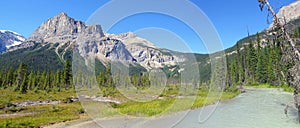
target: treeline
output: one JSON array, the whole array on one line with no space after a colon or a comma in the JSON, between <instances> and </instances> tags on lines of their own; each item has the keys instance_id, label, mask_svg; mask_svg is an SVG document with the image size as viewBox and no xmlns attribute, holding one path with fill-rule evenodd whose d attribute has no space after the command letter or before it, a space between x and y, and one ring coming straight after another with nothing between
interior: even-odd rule
<instances>
[{"instance_id":1,"label":"treeline","mask_svg":"<svg viewBox=\"0 0 300 128\"><path fill-rule=\"evenodd\" d=\"M93 73L89 73L85 72L88 70L78 70L73 77L74 83L78 89L83 88L92 88L94 87L99 88L103 95L104 96L113 96L119 93L117 87L118 86L122 86L126 88L129 88L130 84L140 90L146 89L149 88L151 83L149 78L149 74L146 72L141 73L143 72L132 74L134 75L129 75L129 74L124 76L120 74L118 75L112 75L110 66L108 67L104 70L99 71L99 73L96 73L96 78Z\"/></svg>"},{"instance_id":2,"label":"treeline","mask_svg":"<svg viewBox=\"0 0 300 128\"><path fill-rule=\"evenodd\" d=\"M17 70L15 70L9 69L8 71L4 71L0 72L0 88L7 89L5 88L10 88L17 92L23 93L27 93L28 90L39 91L37 90L55 91L62 91L62 89L68 90L69 89L73 88L72 83L72 77L71 64L69 60L66 60L65 64L64 65L64 69L56 71L57 72L45 71L41 72L39 71L33 72L35 71L29 71L27 65L23 63L20 64Z\"/></svg>"},{"instance_id":3,"label":"treeline","mask_svg":"<svg viewBox=\"0 0 300 128\"><path fill-rule=\"evenodd\" d=\"M67 59L64 65L64 68L55 72L51 71L35 71L29 70L27 65L23 63L19 65L18 69L14 70L12 68L6 71L0 72L0 88L5 89L12 89L17 92L23 93L27 93L28 89L36 92L39 91L48 91L46 92L54 91L58 92L70 89L74 89L74 85L80 87L88 88L95 85L99 87L103 91L105 96L111 96L118 92L117 91L116 86L124 86L122 82L122 84L114 82L113 77L117 76L112 76L111 71L109 67L102 71L96 75L96 79L97 83L92 83L94 82L93 77L85 74L81 72L77 72L76 76L73 76L71 66L71 62ZM145 88L150 87L150 82L148 73L139 73L141 74L136 74L129 77L132 85L140 89L144 89ZM74 81L73 82L73 77L74 77Z\"/></svg>"},{"instance_id":4,"label":"treeline","mask_svg":"<svg viewBox=\"0 0 300 128\"><path fill-rule=\"evenodd\" d=\"M276 86L285 85L288 78L285 77L287 72L291 65L287 63L281 61L283 56L280 43L280 42L284 40L274 38L270 39L265 39L262 41L259 34L256 34L256 40L240 46L239 42L236 46L236 50L234 55L229 57L228 53L226 57L227 59L227 86L236 85L259 84L267 83ZM299 27L293 36L300 36L299 32L300 28Z\"/></svg>"}]
</instances>

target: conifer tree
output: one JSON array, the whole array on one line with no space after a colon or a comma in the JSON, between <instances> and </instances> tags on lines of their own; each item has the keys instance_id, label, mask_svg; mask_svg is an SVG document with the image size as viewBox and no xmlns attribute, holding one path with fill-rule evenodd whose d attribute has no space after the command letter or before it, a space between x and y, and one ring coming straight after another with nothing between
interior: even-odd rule
<instances>
[{"instance_id":1,"label":"conifer tree","mask_svg":"<svg viewBox=\"0 0 300 128\"><path fill-rule=\"evenodd\" d=\"M4 87L11 87L13 85L15 78L14 71L10 68L7 73L6 75L6 79L3 81L6 81L2 84L4 84Z\"/></svg>"},{"instance_id":2,"label":"conifer tree","mask_svg":"<svg viewBox=\"0 0 300 128\"><path fill-rule=\"evenodd\" d=\"M70 73L72 73L71 69L71 65L70 60L66 60L64 67L64 79L65 89L68 89L71 84L72 74Z\"/></svg>"},{"instance_id":3,"label":"conifer tree","mask_svg":"<svg viewBox=\"0 0 300 128\"><path fill-rule=\"evenodd\" d=\"M25 75L23 79L22 80L21 87L20 85L21 91L20 89L21 93L25 94L26 92L27 94L28 86L28 79L26 75Z\"/></svg>"},{"instance_id":4,"label":"conifer tree","mask_svg":"<svg viewBox=\"0 0 300 128\"><path fill-rule=\"evenodd\" d=\"M20 90L21 86L22 85L27 86L27 82L26 85L24 82L26 82L25 79L26 81L27 66L23 63L22 62L19 66L18 70L17 71L17 77L16 81L17 87L15 88L15 92L16 91Z\"/></svg>"},{"instance_id":5,"label":"conifer tree","mask_svg":"<svg viewBox=\"0 0 300 128\"><path fill-rule=\"evenodd\" d=\"M58 89L59 93L61 90L61 82L62 84L61 79L62 79L61 70L59 70L56 72L55 81L55 85Z\"/></svg>"},{"instance_id":6,"label":"conifer tree","mask_svg":"<svg viewBox=\"0 0 300 128\"><path fill-rule=\"evenodd\" d=\"M273 86L276 82L276 79L275 72L274 68L276 63L276 56L274 47L273 47L269 49L269 53L270 51L267 67L267 71L268 77L267 75L268 79L267 82L272 84Z\"/></svg>"},{"instance_id":7,"label":"conifer tree","mask_svg":"<svg viewBox=\"0 0 300 128\"><path fill-rule=\"evenodd\" d=\"M238 71L236 59L235 59L231 62L230 67L231 82L232 82L236 84L238 81L238 72L236 71Z\"/></svg>"},{"instance_id":8,"label":"conifer tree","mask_svg":"<svg viewBox=\"0 0 300 128\"><path fill-rule=\"evenodd\" d=\"M31 71L28 77L28 89L30 89L30 90L34 88L35 84L35 78L34 77L36 76L33 71Z\"/></svg>"},{"instance_id":9,"label":"conifer tree","mask_svg":"<svg viewBox=\"0 0 300 128\"><path fill-rule=\"evenodd\" d=\"M40 82L39 86L40 84L39 89L45 90L45 87L47 87L48 80L47 82L48 78L47 80L47 72L45 71L44 70L40 77L40 81L39 84Z\"/></svg>"},{"instance_id":10,"label":"conifer tree","mask_svg":"<svg viewBox=\"0 0 300 128\"><path fill-rule=\"evenodd\" d=\"M255 82L255 74L257 62L257 56L256 52L257 54L256 50L253 45L253 42L250 42L249 45L247 53L247 63L250 80L251 82Z\"/></svg>"},{"instance_id":11,"label":"conifer tree","mask_svg":"<svg viewBox=\"0 0 300 128\"><path fill-rule=\"evenodd\" d=\"M265 47L262 51L261 49L258 56L258 60L256 68L256 78L257 82L262 83L266 83L267 81L267 71L266 67L267 65L266 61L267 63L266 58L267 58L266 55L267 54L266 51Z\"/></svg>"},{"instance_id":12,"label":"conifer tree","mask_svg":"<svg viewBox=\"0 0 300 128\"><path fill-rule=\"evenodd\" d=\"M232 85L231 80L231 76L230 72L231 74L230 68L230 64L228 54L226 54L226 64L227 70L226 79L226 83L228 84L225 84L229 87Z\"/></svg>"}]
</instances>

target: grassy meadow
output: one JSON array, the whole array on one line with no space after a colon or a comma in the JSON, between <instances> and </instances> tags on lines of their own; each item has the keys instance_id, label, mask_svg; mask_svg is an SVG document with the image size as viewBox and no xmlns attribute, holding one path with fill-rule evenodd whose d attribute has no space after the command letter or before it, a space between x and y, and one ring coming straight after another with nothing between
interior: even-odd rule
<instances>
[{"instance_id":1,"label":"grassy meadow","mask_svg":"<svg viewBox=\"0 0 300 128\"><path fill-rule=\"evenodd\" d=\"M8 88L9 89L0 89L0 127L36 127L49 125L57 123L80 119L87 118L86 111L90 112L89 108L82 108L80 101L72 102L68 102L68 98L77 96L75 92L71 90L64 90L60 92L34 91L29 91L25 94L15 92ZM159 96L162 97L151 101L145 102L127 101L120 104L112 103L104 103L88 101L82 103L90 105L98 108L99 117L111 117L116 116L120 114L124 114L134 116L154 116L162 114L166 114L190 109L195 109L207 105L212 104L219 100L223 100L230 99L238 95L240 93L237 89L233 91L224 91L221 96L218 92L213 91L209 93L208 89L199 89L197 93L193 96L188 96L177 98L179 92L173 87L169 87ZM17 107L13 106L5 107L12 103L16 103L28 101L46 101L63 101L59 104L35 106ZM119 93L115 96L118 97Z\"/></svg>"}]
</instances>

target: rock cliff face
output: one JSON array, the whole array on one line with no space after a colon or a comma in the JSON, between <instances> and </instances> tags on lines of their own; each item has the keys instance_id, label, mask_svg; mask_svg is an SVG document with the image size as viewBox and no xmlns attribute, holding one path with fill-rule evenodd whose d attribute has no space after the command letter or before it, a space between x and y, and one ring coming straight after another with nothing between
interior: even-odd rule
<instances>
[{"instance_id":1,"label":"rock cliff face","mask_svg":"<svg viewBox=\"0 0 300 128\"><path fill-rule=\"evenodd\" d=\"M298 0L289 5L282 7L277 15L277 16L281 18L285 18L286 22L288 22L292 20L294 20L300 17L300 0Z\"/></svg>"},{"instance_id":2,"label":"rock cliff face","mask_svg":"<svg viewBox=\"0 0 300 128\"><path fill-rule=\"evenodd\" d=\"M153 67L156 68L162 68L166 65L176 65L177 62L182 62L183 60L178 58L169 51L164 49L157 48L155 45L148 41L144 39L139 37L135 34L131 32L127 32L129 33L117 34L119 35L106 34L106 36L113 39L117 39L123 42L128 50L135 59L137 63L141 64L144 67L148 68L148 69Z\"/></svg>"},{"instance_id":3,"label":"rock cliff face","mask_svg":"<svg viewBox=\"0 0 300 128\"><path fill-rule=\"evenodd\" d=\"M25 40L25 38L19 34L11 31L5 30L0 30L0 53L7 51L10 49L11 49L16 46L22 44Z\"/></svg>"},{"instance_id":4,"label":"rock cliff face","mask_svg":"<svg viewBox=\"0 0 300 128\"><path fill-rule=\"evenodd\" d=\"M86 26L84 22L74 20L74 19L69 17L66 13L63 12L49 19L45 22L32 33L28 40L31 41L41 42L58 43L64 42L73 41L77 38L78 34L84 32L86 28L88 30L85 32L92 33L100 33L103 37L104 35L101 26L99 25Z\"/></svg>"},{"instance_id":5,"label":"rock cliff face","mask_svg":"<svg viewBox=\"0 0 300 128\"><path fill-rule=\"evenodd\" d=\"M284 6L281 8L277 14L277 16L280 20L283 23L287 23L296 19L300 18L300 0L298 0L286 6ZM270 29L273 25L273 22L270 27Z\"/></svg>"},{"instance_id":6,"label":"rock cliff face","mask_svg":"<svg viewBox=\"0 0 300 128\"><path fill-rule=\"evenodd\" d=\"M158 48L150 42L144 39L139 37L135 34L131 32L116 35L112 34L104 33L100 25L92 25L88 26L83 22L74 20L74 19L69 17L67 14L63 12L49 19L45 22L37 29L33 32L27 41L31 41L39 43L60 43L57 47L61 47L66 44L70 45L65 48L78 48L79 53L83 56L90 55L96 56L101 62L106 63L113 61L124 61L127 63L136 63L141 65L147 69L156 68L162 68L166 65L176 65L176 57L172 55L170 51L164 50Z\"/></svg>"}]
</instances>

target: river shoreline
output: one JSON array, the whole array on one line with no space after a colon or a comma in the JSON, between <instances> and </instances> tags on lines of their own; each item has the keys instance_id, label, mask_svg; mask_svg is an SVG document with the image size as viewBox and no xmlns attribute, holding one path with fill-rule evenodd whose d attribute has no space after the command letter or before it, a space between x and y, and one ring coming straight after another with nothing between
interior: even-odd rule
<instances>
[{"instance_id":1,"label":"river shoreline","mask_svg":"<svg viewBox=\"0 0 300 128\"><path fill-rule=\"evenodd\" d=\"M76 126L73 125L80 125L77 127L80 128L82 123L83 124L90 124L89 127L97 127L98 125L95 120L91 119L86 113L84 117L83 115L82 118L75 120L73 120L65 122L58 123L50 125L42 126L45 128L59 128L68 127L72 128ZM207 104L204 106L193 108L188 109L190 110L183 110L175 112L164 114L166 115L162 115L162 117L166 116L170 116L180 114L186 114L190 111L192 111L204 108L205 107L211 106L215 104L217 104L221 102L229 102L238 96L237 94L236 96L228 99L221 99L221 97L220 96L220 100L213 103ZM116 120L123 118L123 120L136 119L137 119L140 117L128 116L125 118L118 116L111 116L109 117L105 117L100 119L96 119L99 121L108 120L113 120L118 119Z\"/></svg>"},{"instance_id":2,"label":"river shoreline","mask_svg":"<svg viewBox=\"0 0 300 128\"><path fill-rule=\"evenodd\" d=\"M190 122L198 115L194 113L199 113L202 109L210 106L206 106L192 110L190 112L182 122L176 126L176 128L185 127L205 126L219 128L221 125L226 128L232 125L232 128L244 127L247 128L251 126L249 120L256 121L257 127L260 128L268 128L275 127L283 125L287 128L294 128L294 126L300 125L294 122L295 118L293 108L291 108L289 113L289 117L285 117L283 110L284 106L279 105L286 102L284 101L292 98L291 93L285 92L281 89L261 88L246 88L247 92L239 95L229 100L225 100L221 101L216 111L208 121L204 124L192 123ZM47 126L47 128L62 127L81 127L85 126L92 127L97 127L97 123L95 123L92 119L84 120L75 120L74 123L70 122L57 124L51 126ZM120 119L120 117L113 118L107 118L100 120L96 120L96 122L101 123L105 125L112 125L117 126L114 122L117 120L121 122L118 126L123 126L122 125L123 122L127 126L129 126L131 122L133 127L135 121L142 121L137 119L133 119L129 121L129 119ZM243 119L247 119L249 122L240 121L240 123L235 124L231 124L225 121L237 122L237 121ZM269 106L273 113L257 112L261 110L268 109ZM271 116L274 118L256 117L262 114L267 116ZM174 114L169 114L171 115L166 115L166 118L161 118L166 120L171 119L169 116ZM156 122L157 125L161 124L161 121L150 121L150 123ZM211 122L214 121L218 121L221 123L218 125ZM271 97L277 98L273 100L267 100ZM256 107L246 108L253 104ZM143 128L147 128L148 124L147 122ZM271 109L270 105L274 105L275 106ZM242 112L237 112L235 111L244 111ZM227 109L228 107L233 109ZM233 118L235 117L241 117L239 118ZM261 122L265 120L265 123ZM278 124L273 124L277 122ZM277 114L277 116L274 115ZM278 122L283 122L279 123Z\"/></svg>"}]
</instances>

